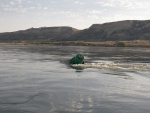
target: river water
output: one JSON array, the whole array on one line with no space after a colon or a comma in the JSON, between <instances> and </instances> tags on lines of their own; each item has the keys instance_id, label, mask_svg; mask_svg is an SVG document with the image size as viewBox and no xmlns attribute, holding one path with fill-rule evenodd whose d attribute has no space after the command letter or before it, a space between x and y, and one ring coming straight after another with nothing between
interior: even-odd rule
<instances>
[{"instance_id":1,"label":"river water","mask_svg":"<svg viewBox=\"0 0 150 113\"><path fill-rule=\"evenodd\" d=\"M150 113L150 48L123 48L95 47L81 46L77 47L73 46L36 46L28 45L24 46L14 45L0 45L0 113ZM78 53L82 53L85 57L85 65L74 65L70 66L68 63L68 60Z\"/></svg>"}]
</instances>

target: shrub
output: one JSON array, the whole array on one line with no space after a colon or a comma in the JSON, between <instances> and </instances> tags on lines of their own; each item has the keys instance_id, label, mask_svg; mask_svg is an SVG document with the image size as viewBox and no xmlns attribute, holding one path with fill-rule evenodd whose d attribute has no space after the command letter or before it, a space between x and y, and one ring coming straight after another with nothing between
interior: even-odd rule
<instances>
[{"instance_id":1,"label":"shrub","mask_svg":"<svg viewBox=\"0 0 150 113\"><path fill-rule=\"evenodd\" d=\"M120 47L125 47L126 46L125 42L119 42L121 41L117 42L116 41L115 46Z\"/></svg>"}]
</instances>

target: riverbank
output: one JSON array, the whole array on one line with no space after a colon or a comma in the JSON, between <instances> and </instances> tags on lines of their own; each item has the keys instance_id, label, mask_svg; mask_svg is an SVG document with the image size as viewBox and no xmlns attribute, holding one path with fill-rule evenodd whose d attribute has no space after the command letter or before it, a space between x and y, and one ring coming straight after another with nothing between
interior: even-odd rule
<instances>
[{"instance_id":1,"label":"riverbank","mask_svg":"<svg viewBox=\"0 0 150 113\"><path fill-rule=\"evenodd\" d=\"M131 41L110 41L96 42L92 42L76 41L63 41L59 42L43 41L22 41L18 42L20 41L14 42L0 42L1 45L11 44L12 45L49 45L54 46L52 45L56 46L54 45L61 46L94 46L109 47L150 47L150 40L135 40Z\"/></svg>"}]
</instances>

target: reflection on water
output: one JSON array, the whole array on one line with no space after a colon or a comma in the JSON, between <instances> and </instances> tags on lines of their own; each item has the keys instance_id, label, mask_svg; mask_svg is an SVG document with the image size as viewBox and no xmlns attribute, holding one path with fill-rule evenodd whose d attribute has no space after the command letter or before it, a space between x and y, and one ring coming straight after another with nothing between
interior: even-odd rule
<instances>
[{"instance_id":1,"label":"reflection on water","mask_svg":"<svg viewBox=\"0 0 150 113\"><path fill-rule=\"evenodd\" d=\"M98 112L107 113L149 113L150 109L149 107L150 103L150 89L149 91L150 83L150 53L149 48L116 48L94 47L86 47L62 46L64 47L56 46L29 46L1 45L0 48L0 113L78 113L100 113ZM72 68L68 63L68 59L72 58L76 53L83 53L85 56L85 60L86 64L82 65L73 65L77 69Z\"/></svg>"}]
</instances>

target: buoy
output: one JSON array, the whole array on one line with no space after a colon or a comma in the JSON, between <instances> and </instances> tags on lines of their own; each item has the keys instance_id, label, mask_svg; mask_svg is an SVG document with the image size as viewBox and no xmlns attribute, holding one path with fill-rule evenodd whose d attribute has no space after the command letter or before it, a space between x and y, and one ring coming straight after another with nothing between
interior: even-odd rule
<instances>
[{"instance_id":1,"label":"buoy","mask_svg":"<svg viewBox=\"0 0 150 113\"><path fill-rule=\"evenodd\" d=\"M70 59L70 64L84 64L84 56L81 54L77 54L77 55Z\"/></svg>"}]
</instances>

